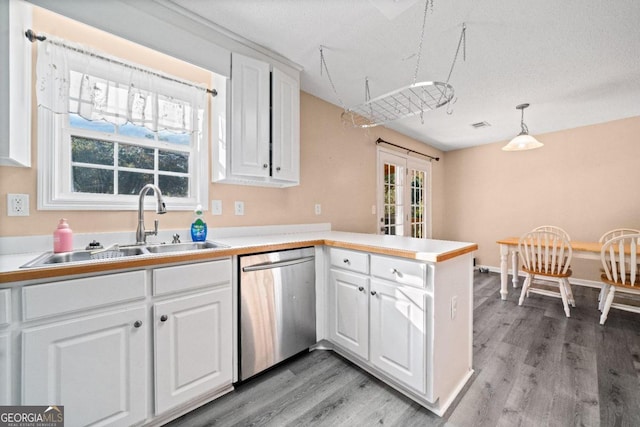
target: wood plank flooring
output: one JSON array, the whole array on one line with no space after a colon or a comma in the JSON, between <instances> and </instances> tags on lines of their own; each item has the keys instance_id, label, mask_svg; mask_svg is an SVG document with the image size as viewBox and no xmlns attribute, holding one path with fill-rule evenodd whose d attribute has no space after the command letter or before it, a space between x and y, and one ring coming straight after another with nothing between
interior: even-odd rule
<instances>
[{"instance_id":1,"label":"wood plank flooring","mask_svg":"<svg viewBox=\"0 0 640 427\"><path fill-rule=\"evenodd\" d=\"M240 386L233 392L172 422L170 426L369 426L379 425L403 426L640 426L640 315L612 309L605 326L600 326L596 289L573 286L577 307L571 310L571 318L565 318L560 299L531 294L522 307L517 306L518 290L510 290L507 302L499 298L499 274L475 272L474 281L474 375L463 393L441 419L330 351L313 351L275 368Z\"/></svg>"}]
</instances>

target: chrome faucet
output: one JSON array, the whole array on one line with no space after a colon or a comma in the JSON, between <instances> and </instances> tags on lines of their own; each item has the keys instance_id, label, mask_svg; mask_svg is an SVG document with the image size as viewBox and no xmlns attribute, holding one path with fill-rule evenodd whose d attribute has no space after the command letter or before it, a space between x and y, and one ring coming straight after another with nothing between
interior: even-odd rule
<instances>
[{"instance_id":1,"label":"chrome faucet","mask_svg":"<svg viewBox=\"0 0 640 427\"><path fill-rule=\"evenodd\" d=\"M160 189L153 184L146 184L140 191L139 195L138 214L138 224L136 232L136 244L145 244L147 235L157 235L158 232L159 220L154 220L154 231L149 231L145 230L144 219L144 198L148 191L152 189L155 193L157 206L156 211L158 214L162 214L166 213L166 207Z\"/></svg>"}]
</instances>

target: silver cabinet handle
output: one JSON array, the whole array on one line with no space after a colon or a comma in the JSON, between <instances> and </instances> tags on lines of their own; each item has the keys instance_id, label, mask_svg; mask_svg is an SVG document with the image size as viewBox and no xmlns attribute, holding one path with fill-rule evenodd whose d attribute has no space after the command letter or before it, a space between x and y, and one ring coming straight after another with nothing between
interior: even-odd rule
<instances>
[{"instance_id":1,"label":"silver cabinet handle","mask_svg":"<svg viewBox=\"0 0 640 427\"><path fill-rule=\"evenodd\" d=\"M376 291L372 291L370 292L372 296L378 295L377 294L377 292Z\"/></svg>"},{"instance_id":2,"label":"silver cabinet handle","mask_svg":"<svg viewBox=\"0 0 640 427\"><path fill-rule=\"evenodd\" d=\"M358 291L363 292L364 291L364 287L360 286L359 288L358 286Z\"/></svg>"},{"instance_id":3,"label":"silver cabinet handle","mask_svg":"<svg viewBox=\"0 0 640 427\"><path fill-rule=\"evenodd\" d=\"M281 169L281 167L276 167L276 171L279 172Z\"/></svg>"},{"instance_id":4,"label":"silver cabinet handle","mask_svg":"<svg viewBox=\"0 0 640 427\"><path fill-rule=\"evenodd\" d=\"M133 326L136 328L140 328L142 325L142 321L136 320L138 321L135 321Z\"/></svg>"},{"instance_id":5,"label":"silver cabinet handle","mask_svg":"<svg viewBox=\"0 0 640 427\"><path fill-rule=\"evenodd\" d=\"M399 274L399 271L397 269L393 268L391 270L391 274Z\"/></svg>"},{"instance_id":6,"label":"silver cabinet handle","mask_svg":"<svg viewBox=\"0 0 640 427\"><path fill-rule=\"evenodd\" d=\"M264 169L268 168L268 164L266 163L262 165L264 166L263 167Z\"/></svg>"},{"instance_id":7,"label":"silver cabinet handle","mask_svg":"<svg viewBox=\"0 0 640 427\"><path fill-rule=\"evenodd\" d=\"M161 322L166 322L168 320L168 316L166 315L162 315L160 318Z\"/></svg>"},{"instance_id":8,"label":"silver cabinet handle","mask_svg":"<svg viewBox=\"0 0 640 427\"><path fill-rule=\"evenodd\" d=\"M344 260L343 258L343 263L348 264L346 265L350 265L350 260L346 258Z\"/></svg>"}]
</instances>

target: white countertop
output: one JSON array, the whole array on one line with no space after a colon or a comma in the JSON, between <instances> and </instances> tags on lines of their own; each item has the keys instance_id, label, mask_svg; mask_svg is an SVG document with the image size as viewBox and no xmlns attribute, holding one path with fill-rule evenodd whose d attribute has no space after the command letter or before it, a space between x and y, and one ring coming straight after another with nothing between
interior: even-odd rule
<instances>
[{"instance_id":1,"label":"white countertop","mask_svg":"<svg viewBox=\"0 0 640 427\"><path fill-rule=\"evenodd\" d=\"M476 250L478 246L473 243L426 239L420 239L397 236L381 235L333 231L310 231L312 232L286 233L233 237L223 237L210 239L230 247L223 249L211 249L198 251L198 255L208 253L210 257L246 254L253 250L259 252L280 249L284 246L295 246L305 242L340 247L414 259L429 262L438 262ZM20 270L20 266L42 254L42 252L36 253L10 254L0 256L0 274L37 270L33 268ZM115 261L124 268L128 268L125 262L144 259L151 263L155 261L160 265L162 259L169 257L175 258L179 254L173 253L141 255ZM39 267L38 270L46 269L51 272L53 277L61 274L60 268L89 264L96 265L105 265L105 271L110 261L86 262L71 263L53 267ZM189 253L180 253L179 255L186 255Z\"/></svg>"}]
</instances>

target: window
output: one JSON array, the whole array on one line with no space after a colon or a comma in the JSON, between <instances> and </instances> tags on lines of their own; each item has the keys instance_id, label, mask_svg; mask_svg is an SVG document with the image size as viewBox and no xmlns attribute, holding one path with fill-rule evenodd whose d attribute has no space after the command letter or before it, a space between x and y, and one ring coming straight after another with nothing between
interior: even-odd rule
<instances>
[{"instance_id":1,"label":"window","mask_svg":"<svg viewBox=\"0 0 640 427\"><path fill-rule=\"evenodd\" d=\"M378 211L380 215L380 234L407 236L419 238L429 238L431 234L430 225L430 163L422 160L385 150L379 148L378 153Z\"/></svg>"},{"instance_id":2,"label":"window","mask_svg":"<svg viewBox=\"0 0 640 427\"><path fill-rule=\"evenodd\" d=\"M137 209L137 195L145 184L154 183L162 190L168 209L191 210L198 204L206 205L208 197L207 113L208 103L205 88L93 51L49 36L46 41L38 45L38 62L37 66L39 170L38 189L39 209L89 210L94 209Z\"/></svg>"}]
</instances>

